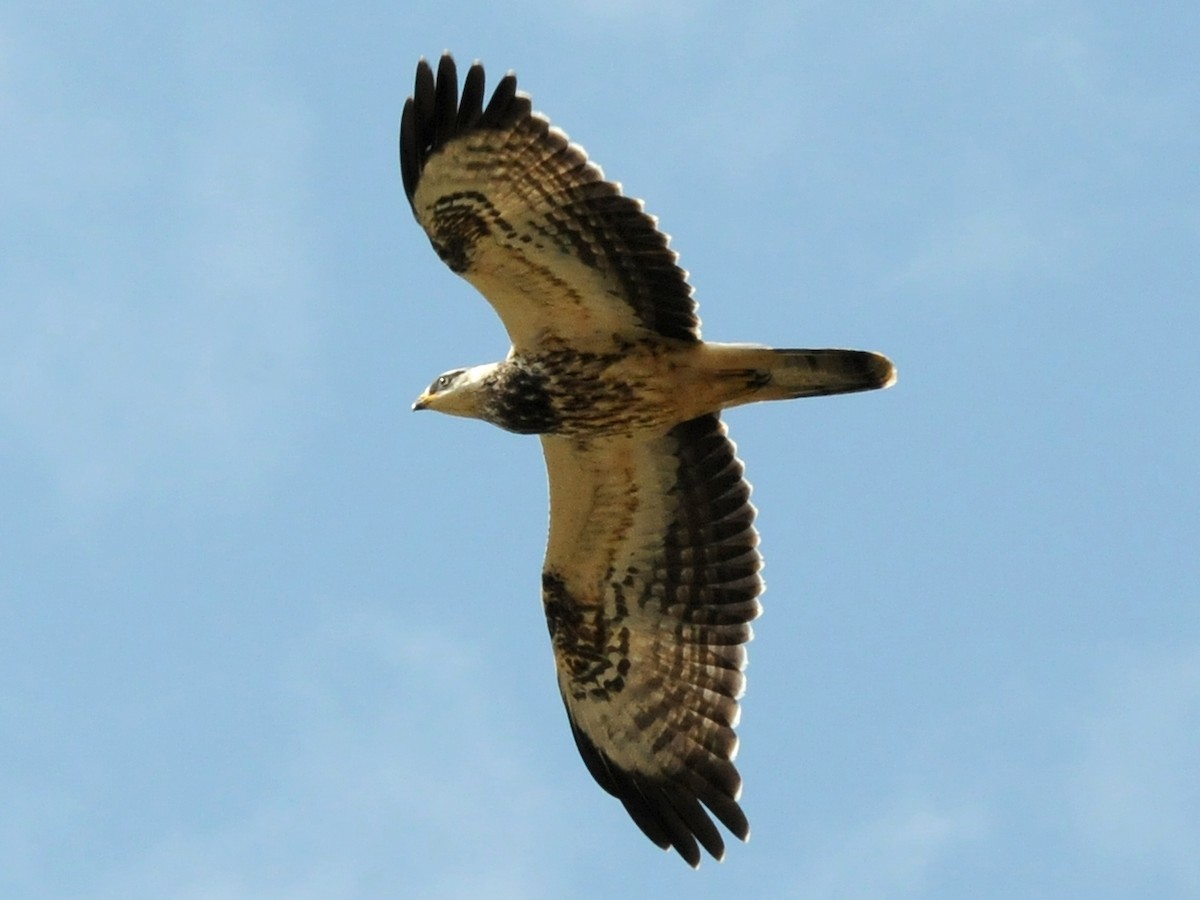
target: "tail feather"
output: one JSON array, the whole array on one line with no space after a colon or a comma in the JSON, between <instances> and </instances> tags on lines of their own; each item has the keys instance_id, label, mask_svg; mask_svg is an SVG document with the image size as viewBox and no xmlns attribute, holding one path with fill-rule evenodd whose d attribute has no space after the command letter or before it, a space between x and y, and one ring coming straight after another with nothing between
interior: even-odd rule
<instances>
[{"instance_id":1,"label":"tail feather","mask_svg":"<svg viewBox=\"0 0 1200 900\"><path fill-rule=\"evenodd\" d=\"M692 360L699 360L698 370L699 382L694 400L699 411L728 408L754 402L857 392L889 387L896 380L896 369L888 358L875 352L841 349L779 349L747 344L703 343Z\"/></svg>"},{"instance_id":2,"label":"tail feather","mask_svg":"<svg viewBox=\"0 0 1200 900\"><path fill-rule=\"evenodd\" d=\"M774 349L770 352L769 380L763 387L760 395L761 399L785 399L855 392L889 387L896 379L896 368L886 356L869 351L834 349Z\"/></svg>"}]
</instances>

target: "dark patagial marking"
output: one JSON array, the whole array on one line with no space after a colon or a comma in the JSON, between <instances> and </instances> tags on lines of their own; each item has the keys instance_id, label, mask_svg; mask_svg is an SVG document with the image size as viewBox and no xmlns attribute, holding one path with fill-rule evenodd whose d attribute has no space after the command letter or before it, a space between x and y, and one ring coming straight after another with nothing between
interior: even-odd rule
<instances>
[{"instance_id":1,"label":"dark patagial marking","mask_svg":"<svg viewBox=\"0 0 1200 900\"><path fill-rule=\"evenodd\" d=\"M438 199L433 208L433 222L431 228L431 243L438 255L452 271L461 274L469 271L472 251L478 241L495 231L510 233L514 230L502 217L485 195L479 192L472 191L448 194Z\"/></svg>"},{"instance_id":2,"label":"dark patagial marking","mask_svg":"<svg viewBox=\"0 0 1200 900\"><path fill-rule=\"evenodd\" d=\"M570 691L574 700L609 700L624 689L626 676L630 670L629 649L629 629L623 625L629 613L622 592L616 592L614 609L608 610L602 605L584 606L570 596L562 579L551 571L543 572L543 600L548 628L562 666L570 676Z\"/></svg>"}]
</instances>

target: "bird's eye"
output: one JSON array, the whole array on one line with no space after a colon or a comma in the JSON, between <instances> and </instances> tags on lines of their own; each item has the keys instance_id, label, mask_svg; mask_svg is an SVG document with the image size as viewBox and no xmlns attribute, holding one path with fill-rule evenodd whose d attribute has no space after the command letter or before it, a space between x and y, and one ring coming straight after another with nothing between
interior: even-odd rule
<instances>
[{"instance_id":1,"label":"bird's eye","mask_svg":"<svg viewBox=\"0 0 1200 900\"><path fill-rule=\"evenodd\" d=\"M459 373L455 370L438 376L431 384L427 392L430 394L436 394L445 390L451 387Z\"/></svg>"}]
</instances>

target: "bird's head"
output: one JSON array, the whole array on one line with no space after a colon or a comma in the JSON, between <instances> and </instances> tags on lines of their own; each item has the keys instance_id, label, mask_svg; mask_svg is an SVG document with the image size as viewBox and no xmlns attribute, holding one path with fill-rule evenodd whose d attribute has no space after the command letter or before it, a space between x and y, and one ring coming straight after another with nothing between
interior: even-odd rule
<instances>
[{"instance_id":1,"label":"bird's head","mask_svg":"<svg viewBox=\"0 0 1200 900\"><path fill-rule=\"evenodd\" d=\"M485 411L489 379L498 364L488 364L462 369L454 369L439 376L432 383L417 399L412 407L414 411L429 409L452 415L476 418L486 418Z\"/></svg>"}]
</instances>

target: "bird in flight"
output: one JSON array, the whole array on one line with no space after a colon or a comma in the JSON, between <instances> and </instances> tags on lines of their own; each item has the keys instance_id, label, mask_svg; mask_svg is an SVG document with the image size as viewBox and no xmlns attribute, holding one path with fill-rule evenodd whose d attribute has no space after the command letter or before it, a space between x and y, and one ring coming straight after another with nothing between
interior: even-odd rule
<instances>
[{"instance_id":1,"label":"bird in flight","mask_svg":"<svg viewBox=\"0 0 1200 900\"><path fill-rule=\"evenodd\" d=\"M443 262L477 288L498 312L513 345L503 361L446 371L421 394L413 407L481 419L511 432L539 435L549 476L550 528L542 576L542 597L561 692L574 740L592 777L621 803L643 833L661 849L673 848L694 868L701 862L701 848L721 860L725 843L711 816L744 841L750 826L739 804L742 780L734 765L747 644L763 588L750 488L719 413L738 404L877 389L893 384L896 370L884 355L853 349L785 349L703 342L691 287L657 222L538 112L508 73L485 104L484 67L470 66L460 93L456 64L446 53L435 71L423 58L417 65L414 91L403 107L399 149L404 189L418 222Z\"/></svg>"}]
</instances>

